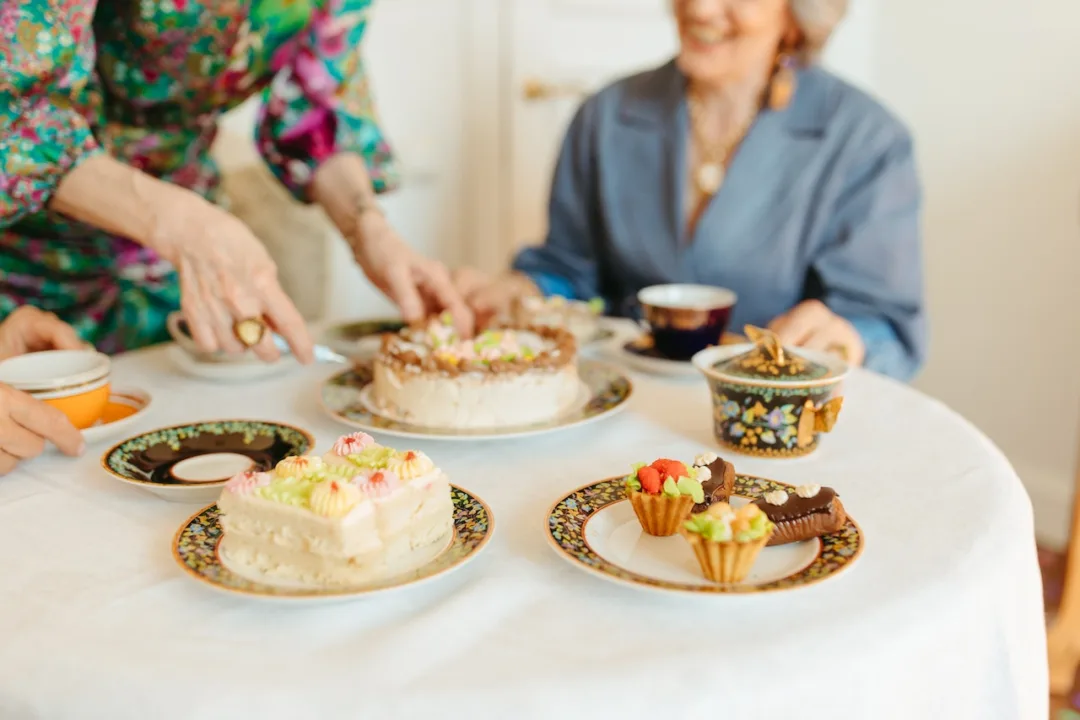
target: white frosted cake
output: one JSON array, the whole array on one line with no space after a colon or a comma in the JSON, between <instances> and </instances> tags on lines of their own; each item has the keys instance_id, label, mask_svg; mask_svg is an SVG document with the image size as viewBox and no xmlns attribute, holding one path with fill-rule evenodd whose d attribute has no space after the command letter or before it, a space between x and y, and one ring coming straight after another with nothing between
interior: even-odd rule
<instances>
[{"instance_id":1,"label":"white frosted cake","mask_svg":"<svg viewBox=\"0 0 1080 720\"><path fill-rule=\"evenodd\" d=\"M514 325L522 326L541 326L565 329L572 333L580 345L594 339L599 331L599 318L604 308L603 300L599 298L586 302L555 296L547 297L531 296L518 299L513 303L511 312Z\"/></svg>"},{"instance_id":2,"label":"white frosted cake","mask_svg":"<svg viewBox=\"0 0 1080 720\"><path fill-rule=\"evenodd\" d=\"M537 326L488 330L469 340L459 339L446 318L432 321L425 329L408 329L384 337L382 348L374 360L371 399L376 408L390 416L415 425L452 429L477 429L527 425L551 420L573 409L580 402L582 389L577 370L574 335L560 328Z\"/></svg>"},{"instance_id":3,"label":"white frosted cake","mask_svg":"<svg viewBox=\"0 0 1080 720\"><path fill-rule=\"evenodd\" d=\"M218 501L223 532L220 550L227 566L245 576L281 580L323 587L357 585L408 572L430 561L448 545L453 533L453 509L448 478L425 454L414 451L399 451L379 445L363 432L341 437L327 455L294 457L282 460L272 472L243 473L228 481Z\"/></svg>"}]
</instances>

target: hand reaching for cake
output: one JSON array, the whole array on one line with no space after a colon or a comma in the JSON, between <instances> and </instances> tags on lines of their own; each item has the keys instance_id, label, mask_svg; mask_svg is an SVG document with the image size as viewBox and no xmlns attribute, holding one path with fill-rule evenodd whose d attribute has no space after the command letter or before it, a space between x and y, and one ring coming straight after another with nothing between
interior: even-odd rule
<instances>
[{"instance_id":1,"label":"hand reaching for cake","mask_svg":"<svg viewBox=\"0 0 1080 720\"><path fill-rule=\"evenodd\" d=\"M509 316L513 304L516 299L527 297L538 297L542 294L529 277L520 273L509 273L495 277L474 268L466 267L454 271L453 280L455 287L475 317L476 327L480 329L486 328L495 320Z\"/></svg>"}]
</instances>

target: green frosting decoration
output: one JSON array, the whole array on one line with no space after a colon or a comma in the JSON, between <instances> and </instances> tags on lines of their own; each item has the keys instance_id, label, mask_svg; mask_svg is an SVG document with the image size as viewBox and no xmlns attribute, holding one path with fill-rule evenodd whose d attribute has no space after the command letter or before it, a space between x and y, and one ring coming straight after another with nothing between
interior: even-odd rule
<instances>
[{"instance_id":1,"label":"green frosting decoration","mask_svg":"<svg viewBox=\"0 0 1080 720\"><path fill-rule=\"evenodd\" d=\"M677 487L681 494L686 495L690 495L695 503L702 503L704 500L704 491L701 483L691 477L681 477L677 482Z\"/></svg>"},{"instance_id":2,"label":"green frosting decoration","mask_svg":"<svg viewBox=\"0 0 1080 720\"><path fill-rule=\"evenodd\" d=\"M268 485L258 488L254 491L255 495L267 500L306 509L309 507L309 502L312 489L320 482L319 478L313 476L299 477L290 476L285 478L276 478Z\"/></svg>"},{"instance_id":3,"label":"green frosting decoration","mask_svg":"<svg viewBox=\"0 0 1080 720\"><path fill-rule=\"evenodd\" d=\"M637 492L641 492L641 484L637 477L637 471L646 465L646 463L636 463L632 465L632 472L623 479L627 489Z\"/></svg>"},{"instance_id":4,"label":"green frosting decoration","mask_svg":"<svg viewBox=\"0 0 1080 720\"><path fill-rule=\"evenodd\" d=\"M352 464L364 469L379 470L385 469L389 464L390 460L397 456L397 451L391 448L380 446L371 446L363 450L358 454L351 455L347 458Z\"/></svg>"},{"instance_id":5,"label":"green frosting decoration","mask_svg":"<svg viewBox=\"0 0 1080 720\"><path fill-rule=\"evenodd\" d=\"M721 519L706 513L700 513L692 516L683 524L687 531L700 535L707 540L715 542L728 542L733 538L730 524Z\"/></svg>"},{"instance_id":6,"label":"green frosting decoration","mask_svg":"<svg viewBox=\"0 0 1080 720\"><path fill-rule=\"evenodd\" d=\"M679 487L674 479L669 476L664 482L662 489L663 494L669 497L678 497L682 494Z\"/></svg>"},{"instance_id":7,"label":"green frosting decoration","mask_svg":"<svg viewBox=\"0 0 1080 720\"><path fill-rule=\"evenodd\" d=\"M594 297L587 302L588 309L595 314L599 315L604 312L606 303L602 297Z\"/></svg>"},{"instance_id":8,"label":"green frosting decoration","mask_svg":"<svg viewBox=\"0 0 1080 720\"><path fill-rule=\"evenodd\" d=\"M735 534L735 540L738 542L748 542L759 539L764 536L770 527L770 523L767 517L764 513L759 513L751 519L749 529Z\"/></svg>"},{"instance_id":9,"label":"green frosting decoration","mask_svg":"<svg viewBox=\"0 0 1080 720\"><path fill-rule=\"evenodd\" d=\"M357 475L357 468L351 465L323 465L316 469L313 474L320 479L336 479L349 480Z\"/></svg>"}]
</instances>

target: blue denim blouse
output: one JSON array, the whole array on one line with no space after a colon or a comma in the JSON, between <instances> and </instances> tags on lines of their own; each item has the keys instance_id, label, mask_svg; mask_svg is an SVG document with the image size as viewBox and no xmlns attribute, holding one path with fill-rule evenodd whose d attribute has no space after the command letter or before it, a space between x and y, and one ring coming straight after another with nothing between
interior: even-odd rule
<instances>
[{"instance_id":1,"label":"blue denim blouse","mask_svg":"<svg viewBox=\"0 0 1080 720\"><path fill-rule=\"evenodd\" d=\"M818 67L800 70L796 93L787 110L761 112L732 160L723 186L703 213L691 237L686 238L687 142L689 128L685 98L685 80L673 63L616 82L585 101L568 129L555 171L549 206L549 230L544 244L522 249L512 267L529 275L546 294L582 299L602 297L613 315L632 313L638 289L658 283L686 282L728 287L739 295L731 326L738 332L746 323L763 326L801 301L815 297L854 324L867 346L866 367L903 380L910 379L926 360L927 326L923 293L920 228L921 194L910 135L901 123L872 98Z\"/></svg>"}]
</instances>

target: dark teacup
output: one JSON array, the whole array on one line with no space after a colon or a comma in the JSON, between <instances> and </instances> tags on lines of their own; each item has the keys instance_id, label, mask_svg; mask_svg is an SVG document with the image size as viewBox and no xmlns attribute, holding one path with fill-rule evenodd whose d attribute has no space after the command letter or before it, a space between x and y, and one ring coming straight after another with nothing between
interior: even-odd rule
<instances>
[{"instance_id":1,"label":"dark teacup","mask_svg":"<svg viewBox=\"0 0 1080 720\"><path fill-rule=\"evenodd\" d=\"M721 344L722 337L728 325L737 297L733 291L719 287L689 284L668 284L647 287L638 292L637 298L642 310L643 321L651 335L656 352L669 359L685 361L707 347Z\"/></svg>"}]
</instances>

